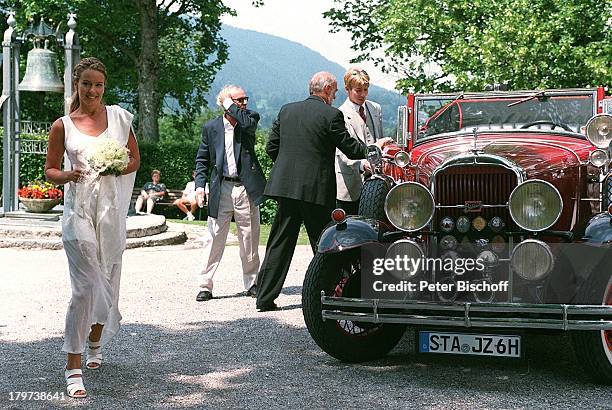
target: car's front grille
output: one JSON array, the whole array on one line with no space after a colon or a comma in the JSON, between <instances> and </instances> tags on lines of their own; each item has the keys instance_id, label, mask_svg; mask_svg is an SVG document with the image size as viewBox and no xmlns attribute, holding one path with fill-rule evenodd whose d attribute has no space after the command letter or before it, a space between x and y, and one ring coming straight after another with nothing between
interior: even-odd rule
<instances>
[{"instance_id":1,"label":"car's front grille","mask_svg":"<svg viewBox=\"0 0 612 410\"><path fill-rule=\"evenodd\" d=\"M436 175L434 187L434 197L436 205L448 206L472 204L477 209L470 211L464 208L438 208L435 220L436 225L434 229L439 229L439 221L446 216L452 217L456 221L459 216L464 215L471 220L481 215L487 222L496 216L500 216L506 225L506 229L516 229L512 221L507 207L486 208L478 209L478 203L485 205L504 205L508 202L510 194L517 184L517 178L515 173L505 167L490 165L473 165L471 166L458 166L450 167Z\"/></svg>"}]
</instances>

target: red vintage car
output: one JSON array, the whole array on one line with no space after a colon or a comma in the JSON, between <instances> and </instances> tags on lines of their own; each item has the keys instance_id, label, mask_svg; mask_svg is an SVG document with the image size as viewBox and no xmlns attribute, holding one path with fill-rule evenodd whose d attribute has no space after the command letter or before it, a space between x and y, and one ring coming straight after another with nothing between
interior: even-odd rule
<instances>
[{"instance_id":1,"label":"red vintage car","mask_svg":"<svg viewBox=\"0 0 612 410\"><path fill-rule=\"evenodd\" d=\"M357 362L379 358L389 352L401 338L407 326L416 327L416 350L424 354L464 354L522 358L526 332L570 332L579 361L597 382L612 383L612 284L610 263L612 240L612 179L608 173L612 149L612 99L606 99L603 88L454 94L410 95L406 106L399 108L397 143L386 146L383 153L372 145L369 157L374 173L364 183L358 215L349 217L341 210L333 211L332 222L319 238L318 250L307 271L303 288L303 309L306 326L319 347L342 361Z\"/></svg>"}]
</instances>

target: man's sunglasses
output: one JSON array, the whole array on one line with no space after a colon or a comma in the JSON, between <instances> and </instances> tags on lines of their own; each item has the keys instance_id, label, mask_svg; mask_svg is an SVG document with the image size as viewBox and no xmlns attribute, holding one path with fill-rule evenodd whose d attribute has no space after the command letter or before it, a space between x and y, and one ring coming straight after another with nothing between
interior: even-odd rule
<instances>
[{"instance_id":1,"label":"man's sunglasses","mask_svg":"<svg viewBox=\"0 0 612 410\"><path fill-rule=\"evenodd\" d=\"M246 104L248 101L249 97L245 97L247 96L243 97L237 98L232 98L232 100L241 104Z\"/></svg>"}]
</instances>

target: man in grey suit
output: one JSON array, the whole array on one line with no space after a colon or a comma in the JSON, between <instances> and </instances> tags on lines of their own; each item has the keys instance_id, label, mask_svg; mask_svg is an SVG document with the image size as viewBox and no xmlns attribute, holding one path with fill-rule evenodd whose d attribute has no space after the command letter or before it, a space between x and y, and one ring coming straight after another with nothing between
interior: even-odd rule
<instances>
[{"instance_id":1,"label":"man in grey suit","mask_svg":"<svg viewBox=\"0 0 612 410\"><path fill-rule=\"evenodd\" d=\"M352 137L366 144L372 144L383 137L382 128L382 114L380 105L367 99L370 79L368 73L361 69L352 66L344 75L344 84L349 98L339 107L344 116L346 128ZM336 150L336 160L335 165L337 189L337 206L343 209L350 215L358 214L359 200L363 183L363 175L370 172L368 160L352 160L346 157L340 150Z\"/></svg>"}]
</instances>

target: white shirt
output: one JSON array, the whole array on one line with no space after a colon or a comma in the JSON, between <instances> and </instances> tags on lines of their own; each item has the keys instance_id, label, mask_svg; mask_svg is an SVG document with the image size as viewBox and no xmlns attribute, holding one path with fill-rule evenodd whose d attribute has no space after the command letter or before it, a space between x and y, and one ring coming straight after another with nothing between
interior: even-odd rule
<instances>
[{"instance_id":1,"label":"white shirt","mask_svg":"<svg viewBox=\"0 0 612 410\"><path fill-rule=\"evenodd\" d=\"M230 177L238 177L237 167L234 155L233 138L234 140L234 128L228 120L223 115L223 121L225 133L225 141L224 145L225 149L225 160L223 164L223 175Z\"/></svg>"},{"instance_id":2,"label":"white shirt","mask_svg":"<svg viewBox=\"0 0 612 410\"><path fill-rule=\"evenodd\" d=\"M372 136L371 136L369 128L367 126L367 120L366 122L366 135L364 136L365 140L364 143L368 144L372 143ZM353 108L358 115L359 115L359 108L363 106L362 105L356 104L350 100L349 101L350 103ZM359 164L359 170L362 174L364 171L364 163L367 162L367 159L363 159ZM365 104L364 102L363 109L367 119L368 112L367 107L366 109Z\"/></svg>"},{"instance_id":3,"label":"white shirt","mask_svg":"<svg viewBox=\"0 0 612 410\"><path fill-rule=\"evenodd\" d=\"M350 103L356 112L359 113L359 108L363 106L362 105L356 104L353 102L349 100L350 102ZM366 114L367 117L367 109L364 103L363 107Z\"/></svg>"},{"instance_id":4,"label":"white shirt","mask_svg":"<svg viewBox=\"0 0 612 410\"><path fill-rule=\"evenodd\" d=\"M196 194L195 187L195 181L191 181L187 183L185 188L183 192L183 195L190 200L195 199Z\"/></svg>"}]
</instances>

